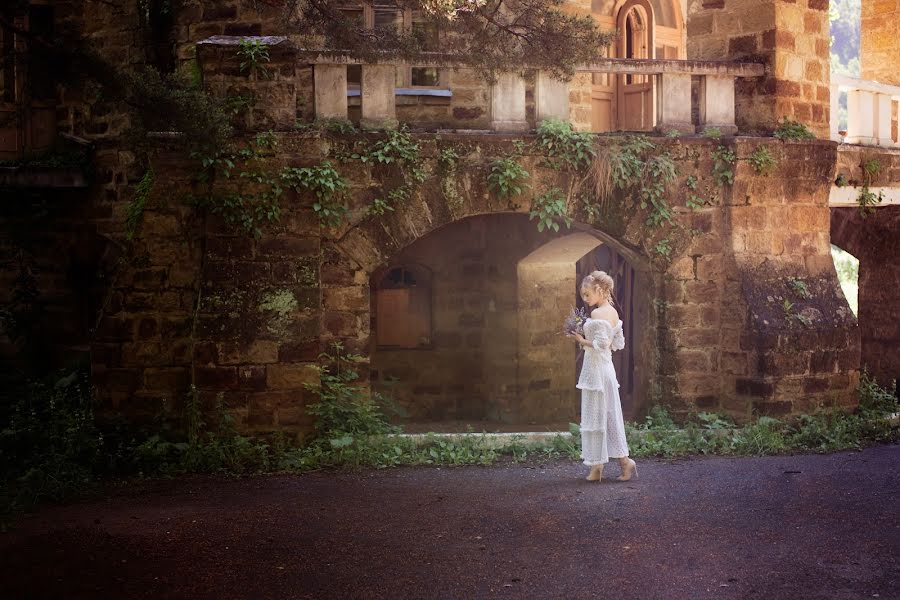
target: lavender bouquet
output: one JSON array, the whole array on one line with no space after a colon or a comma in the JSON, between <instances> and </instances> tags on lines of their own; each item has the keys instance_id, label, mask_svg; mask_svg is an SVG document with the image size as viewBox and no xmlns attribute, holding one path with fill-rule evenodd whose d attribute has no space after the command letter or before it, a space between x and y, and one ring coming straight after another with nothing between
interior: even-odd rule
<instances>
[{"instance_id":1,"label":"lavender bouquet","mask_svg":"<svg viewBox=\"0 0 900 600\"><path fill-rule=\"evenodd\" d=\"M565 319L563 327L563 331L566 335L576 333L584 335L583 326L588 317L588 315L583 307L581 308L573 308L570 313Z\"/></svg>"}]
</instances>

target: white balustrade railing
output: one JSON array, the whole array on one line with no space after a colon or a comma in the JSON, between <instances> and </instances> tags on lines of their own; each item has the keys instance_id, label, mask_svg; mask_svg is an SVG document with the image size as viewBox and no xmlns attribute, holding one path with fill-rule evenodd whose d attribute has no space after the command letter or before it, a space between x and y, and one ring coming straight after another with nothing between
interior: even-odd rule
<instances>
[{"instance_id":1,"label":"white balustrade railing","mask_svg":"<svg viewBox=\"0 0 900 600\"><path fill-rule=\"evenodd\" d=\"M656 76L656 129L662 131L676 130L693 133L691 87L691 76L700 76L699 130L714 127L727 134L736 132L734 90L736 77L757 77L765 74L765 66L755 63L735 63L716 61L605 59L576 69L581 73L637 74ZM315 86L315 113L317 118L346 117L348 109L346 81L346 67L353 60L334 52L307 51L302 51L313 66ZM393 65L386 63L361 65L362 85L359 93L363 123L389 126L397 124ZM526 82L519 73L500 73L491 85L491 124L493 131L527 131L526 104ZM558 80L543 72L537 72L534 86L536 119L540 121L549 118L569 119L569 82ZM458 67L462 66L451 57L435 55L426 65Z\"/></svg>"},{"instance_id":2,"label":"white balustrade railing","mask_svg":"<svg viewBox=\"0 0 900 600\"><path fill-rule=\"evenodd\" d=\"M830 124L832 140L852 144L886 147L900 147L897 140L892 137L892 123L893 115L900 99L900 86L893 86L841 75L831 74L831 104ZM839 102L841 92L847 93L847 130L841 130L839 120Z\"/></svg>"}]
</instances>

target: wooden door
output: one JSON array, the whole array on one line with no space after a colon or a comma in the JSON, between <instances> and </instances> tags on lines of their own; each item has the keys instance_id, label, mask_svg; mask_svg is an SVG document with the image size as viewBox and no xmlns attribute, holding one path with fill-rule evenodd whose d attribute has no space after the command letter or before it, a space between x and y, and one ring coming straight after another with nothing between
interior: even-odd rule
<instances>
[{"instance_id":1,"label":"wooden door","mask_svg":"<svg viewBox=\"0 0 900 600\"><path fill-rule=\"evenodd\" d=\"M608 132L616 129L616 75L607 73L592 73L592 79L591 98L592 132ZM611 49L607 48L604 54L608 57Z\"/></svg>"},{"instance_id":2,"label":"wooden door","mask_svg":"<svg viewBox=\"0 0 900 600\"><path fill-rule=\"evenodd\" d=\"M619 74L617 78L617 130L644 131L652 130L655 123L655 77L651 75L629 74ZM619 56L624 58L643 59L650 59L654 57L653 27L653 14L652 9L646 0L631 0L623 6L618 16L619 46Z\"/></svg>"}]
</instances>

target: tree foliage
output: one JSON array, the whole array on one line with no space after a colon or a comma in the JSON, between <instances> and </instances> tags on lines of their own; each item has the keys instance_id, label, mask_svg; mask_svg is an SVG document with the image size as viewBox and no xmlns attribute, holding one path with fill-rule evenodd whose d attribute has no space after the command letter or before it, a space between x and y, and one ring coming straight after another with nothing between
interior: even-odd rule
<instances>
[{"instance_id":1,"label":"tree foliage","mask_svg":"<svg viewBox=\"0 0 900 600\"><path fill-rule=\"evenodd\" d=\"M566 78L571 77L577 65L599 58L615 37L614 33L600 30L590 15L571 15L562 9L563 0L434 0L423 2L399 0L396 6L422 11L426 27L414 30L390 27L368 28L340 10L341 4L326 0L286 0L284 8L294 30L305 32L304 43L314 47L323 40L327 48L344 50L360 62L371 62L380 55L411 61L432 49L424 32L435 26L441 35L440 52L455 55L465 64L487 74L499 71L513 71L526 66L538 68Z\"/></svg>"}]
</instances>

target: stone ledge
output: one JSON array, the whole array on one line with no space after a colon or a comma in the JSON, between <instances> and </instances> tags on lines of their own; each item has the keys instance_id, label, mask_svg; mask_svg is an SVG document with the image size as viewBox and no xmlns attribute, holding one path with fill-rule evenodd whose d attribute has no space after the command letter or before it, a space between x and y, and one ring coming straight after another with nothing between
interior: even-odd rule
<instances>
[{"instance_id":1,"label":"stone ledge","mask_svg":"<svg viewBox=\"0 0 900 600\"><path fill-rule=\"evenodd\" d=\"M87 188L87 182L82 170L74 168L66 168L60 169L50 168L0 167L0 188Z\"/></svg>"}]
</instances>

